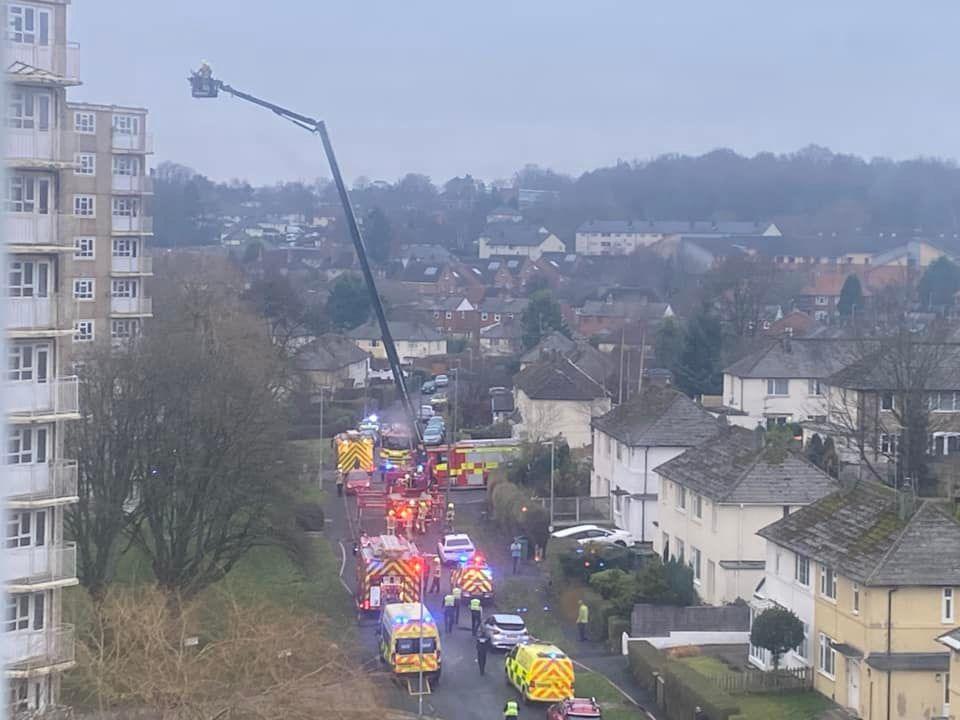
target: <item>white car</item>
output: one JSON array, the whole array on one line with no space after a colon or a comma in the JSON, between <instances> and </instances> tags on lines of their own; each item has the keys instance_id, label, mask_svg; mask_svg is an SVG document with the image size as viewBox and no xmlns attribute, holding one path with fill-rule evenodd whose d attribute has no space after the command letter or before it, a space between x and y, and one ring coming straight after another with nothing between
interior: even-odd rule
<instances>
[{"instance_id":1,"label":"white car","mask_svg":"<svg viewBox=\"0 0 960 720\"><path fill-rule=\"evenodd\" d=\"M439 388L446 387L449 385L449 380L448 376L444 374L439 374L434 379L435 386Z\"/></svg>"},{"instance_id":2,"label":"white car","mask_svg":"<svg viewBox=\"0 0 960 720\"><path fill-rule=\"evenodd\" d=\"M635 539L628 531L617 528L603 528L595 525L585 524L562 529L554 532L550 537L561 539L573 539L582 545L590 543L615 544L623 546L629 546L635 544Z\"/></svg>"},{"instance_id":3,"label":"white car","mask_svg":"<svg viewBox=\"0 0 960 720\"><path fill-rule=\"evenodd\" d=\"M438 554L445 564L454 564L460 562L468 562L474 555L476 550L468 535L464 534L449 534L443 536L438 545Z\"/></svg>"}]
</instances>

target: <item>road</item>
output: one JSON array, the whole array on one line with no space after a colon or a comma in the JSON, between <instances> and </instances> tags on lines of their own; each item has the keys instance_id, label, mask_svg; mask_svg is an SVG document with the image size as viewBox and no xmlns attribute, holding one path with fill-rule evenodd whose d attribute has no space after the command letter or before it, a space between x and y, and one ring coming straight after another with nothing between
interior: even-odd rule
<instances>
[{"instance_id":1,"label":"road","mask_svg":"<svg viewBox=\"0 0 960 720\"><path fill-rule=\"evenodd\" d=\"M475 647L470 631L469 612L461 611L461 626L451 634L441 636L443 673L441 682L432 694L424 697L424 716L451 720L494 720L502 717L502 708L506 700L516 695L505 683L502 653L489 653L485 676L480 676L476 660ZM351 498L337 498L331 476L324 479L330 500L326 509L330 538L342 541L345 555L343 581L353 592L355 588L354 561L352 551L355 511L355 501ZM483 506L483 491L457 491L454 495L458 513L479 514ZM361 620L361 640L365 659L374 659L377 653L375 637L376 617ZM391 705L399 709L417 712L417 698L410 696L405 687L391 689ZM441 596L429 595L426 604L436 619L442 619ZM417 543L426 552L435 551L438 533L435 529ZM546 714L543 707L521 707L521 718L542 718ZM370 534L383 531L382 521L378 524L364 522L364 529ZM500 577L503 569L493 565L494 577ZM446 574L441 587L445 591L449 585Z\"/></svg>"}]
</instances>

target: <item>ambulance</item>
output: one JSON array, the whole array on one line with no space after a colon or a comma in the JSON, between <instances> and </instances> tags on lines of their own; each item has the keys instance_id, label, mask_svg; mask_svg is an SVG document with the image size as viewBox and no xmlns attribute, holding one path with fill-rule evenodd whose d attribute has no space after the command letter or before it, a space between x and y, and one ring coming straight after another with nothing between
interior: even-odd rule
<instances>
[{"instance_id":1,"label":"ambulance","mask_svg":"<svg viewBox=\"0 0 960 720\"><path fill-rule=\"evenodd\" d=\"M370 436L356 431L349 431L339 434L334 438L337 456L337 468L340 473L347 473L356 469L370 472L374 471L374 441Z\"/></svg>"},{"instance_id":2,"label":"ambulance","mask_svg":"<svg viewBox=\"0 0 960 720\"><path fill-rule=\"evenodd\" d=\"M505 657L505 670L507 682L518 690L526 702L557 702L574 696L574 687L575 677L572 661L557 646L541 643L532 643L515 646Z\"/></svg>"},{"instance_id":3,"label":"ambulance","mask_svg":"<svg viewBox=\"0 0 960 720\"><path fill-rule=\"evenodd\" d=\"M422 669L429 684L434 687L438 684L441 674L441 649L438 628L427 607L417 602L412 602L386 604L383 609L377 631L380 661L387 665L397 678L406 679L412 687Z\"/></svg>"},{"instance_id":4,"label":"ambulance","mask_svg":"<svg viewBox=\"0 0 960 720\"><path fill-rule=\"evenodd\" d=\"M481 553L475 553L470 560L460 563L451 571L451 583L453 587L460 587L463 597L467 600L477 598L484 602L492 601L494 596L493 579L492 571Z\"/></svg>"},{"instance_id":5,"label":"ambulance","mask_svg":"<svg viewBox=\"0 0 960 720\"><path fill-rule=\"evenodd\" d=\"M356 600L359 611L376 611L390 603L417 602L420 597L421 574L424 570L425 564L416 545L405 537L393 535L382 535L369 538L357 551L357 587Z\"/></svg>"}]
</instances>

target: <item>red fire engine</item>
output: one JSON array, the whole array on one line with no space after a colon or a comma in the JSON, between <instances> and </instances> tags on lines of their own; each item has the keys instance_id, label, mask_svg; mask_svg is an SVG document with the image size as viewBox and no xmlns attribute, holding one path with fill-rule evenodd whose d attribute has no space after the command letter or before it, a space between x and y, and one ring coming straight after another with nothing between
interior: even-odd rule
<instances>
[{"instance_id":1,"label":"red fire engine","mask_svg":"<svg viewBox=\"0 0 960 720\"><path fill-rule=\"evenodd\" d=\"M451 489L486 486L489 471L499 468L518 456L520 449L520 441L511 439L491 439L489 440L464 440L451 445L443 445L426 448L428 459L434 482L442 488L449 482Z\"/></svg>"},{"instance_id":2,"label":"red fire engine","mask_svg":"<svg viewBox=\"0 0 960 720\"><path fill-rule=\"evenodd\" d=\"M357 555L357 590L356 599L360 611L378 610L386 604L404 602L418 602L420 595L421 575L424 571L425 563L414 543L403 537L392 535L371 536L362 542Z\"/></svg>"}]
</instances>

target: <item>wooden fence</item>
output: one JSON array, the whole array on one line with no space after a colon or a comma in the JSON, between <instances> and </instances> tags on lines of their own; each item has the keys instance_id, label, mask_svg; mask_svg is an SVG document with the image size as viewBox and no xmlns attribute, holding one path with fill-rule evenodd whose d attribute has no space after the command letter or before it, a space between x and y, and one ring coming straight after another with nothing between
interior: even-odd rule
<instances>
[{"instance_id":1,"label":"wooden fence","mask_svg":"<svg viewBox=\"0 0 960 720\"><path fill-rule=\"evenodd\" d=\"M767 672L756 669L747 669L741 672L729 672L709 674L709 678L716 687L728 693L761 693L810 689L813 685L813 668L802 668L781 669L775 672Z\"/></svg>"}]
</instances>

